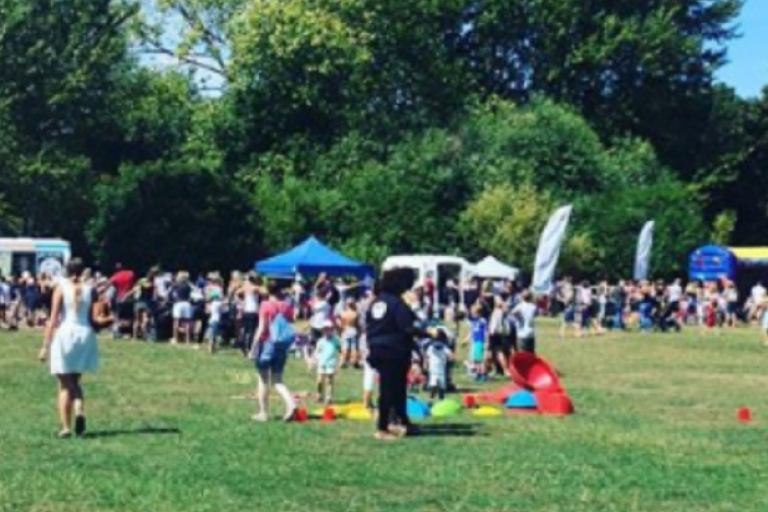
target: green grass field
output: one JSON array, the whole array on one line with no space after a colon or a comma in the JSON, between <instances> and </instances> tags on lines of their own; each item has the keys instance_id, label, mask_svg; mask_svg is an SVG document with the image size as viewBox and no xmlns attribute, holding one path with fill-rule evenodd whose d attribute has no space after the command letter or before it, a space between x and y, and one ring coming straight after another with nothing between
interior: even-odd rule
<instances>
[{"instance_id":1,"label":"green grass field","mask_svg":"<svg viewBox=\"0 0 768 512\"><path fill-rule=\"evenodd\" d=\"M393 443L375 442L372 424L342 420L331 424L252 423L253 402L239 397L251 391L253 380L249 364L231 350L215 355L170 346L111 341L103 337L101 373L85 381L92 438L57 441L54 384L44 365L36 361L40 334L0 334L0 511L74 512L321 511L621 511L768 511L768 380L768 354L757 331L745 330L703 338L693 329L681 335L614 334L595 339L558 341L549 327L539 335L542 352L557 366L578 410L571 417L518 417L478 420L466 414L449 423L461 423L461 428L430 430L434 434ZM344 371L337 399L359 399L360 372ZM313 380L302 365L292 364L287 381L295 391L310 391ZM756 420L749 426L736 422L736 409L743 405L752 407Z\"/></svg>"}]
</instances>

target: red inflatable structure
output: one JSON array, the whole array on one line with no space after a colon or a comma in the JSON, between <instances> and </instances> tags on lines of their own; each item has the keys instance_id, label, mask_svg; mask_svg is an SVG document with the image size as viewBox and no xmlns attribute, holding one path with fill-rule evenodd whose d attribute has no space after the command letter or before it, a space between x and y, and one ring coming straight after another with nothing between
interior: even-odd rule
<instances>
[{"instance_id":1,"label":"red inflatable structure","mask_svg":"<svg viewBox=\"0 0 768 512\"><path fill-rule=\"evenodd\" d=\"M536 401L536 409L520 410L510 409L510 412L525 414L535 413L549 415L572 415L575 411L572 401L563 387L555 370L545 359L532 353L520 352L513 356L509 366L513 381L490 393L471 395L466 395L464 399L465 403L481 404L486 403L499 404L503 405L516 393L526 390L534 394Z\"/></svg>"}]
</instances>

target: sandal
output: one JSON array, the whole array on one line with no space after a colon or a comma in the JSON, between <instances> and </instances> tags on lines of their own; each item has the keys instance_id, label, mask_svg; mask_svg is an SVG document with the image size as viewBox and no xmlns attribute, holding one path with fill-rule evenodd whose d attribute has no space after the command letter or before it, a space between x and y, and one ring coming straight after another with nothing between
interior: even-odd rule
<instances>
[{"instance_id":1,"label":"sandal","mask_svg":"<svg viewBox=\"0 0 768 512\"><path fill-rule=\"evenodd\" d=\"M69 430L62 430L57 434L57 438L60 439L68 439L72 437L72 432Z\"/></svg>"},{"instance_id":2,"label":"sandal","mask_svg":"<svg viewBox=\"0 0 768 512\"><path fill-rule=\"evenodd\" d=\"M263 423L268 421L268 416L265 414L254 414L251 419L254 421Z\"/></svg>"}]
</instances>

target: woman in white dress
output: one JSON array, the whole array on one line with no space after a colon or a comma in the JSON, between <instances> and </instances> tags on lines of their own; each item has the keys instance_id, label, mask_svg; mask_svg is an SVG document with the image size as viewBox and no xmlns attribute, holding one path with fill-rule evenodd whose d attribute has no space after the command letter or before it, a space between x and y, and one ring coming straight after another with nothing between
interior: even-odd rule
<instances>
[{"instance_id":1,"label":"woman in white dress","mask_svg":"<svg viewBox=\"0 0 768 512\"><path fill-rule=\"evenodd\" d=\"M73 258L67 265L67 278L60 279L53 295L51 314L45 333L43 346L40 352L41 362L50 359L50 372L59 380L58 401L58 408L62 428L58 435L61 439L71 437L72 416L74 409L75 420L74 431L76 435L81 436L85 433L86 427L83 391L80 382L82 373L96 373L98 364L98 348L94 325L109 325L111 319L103 317L94 286L83 279L85 269L81 260Z\"/></svg>"}]
</instances>

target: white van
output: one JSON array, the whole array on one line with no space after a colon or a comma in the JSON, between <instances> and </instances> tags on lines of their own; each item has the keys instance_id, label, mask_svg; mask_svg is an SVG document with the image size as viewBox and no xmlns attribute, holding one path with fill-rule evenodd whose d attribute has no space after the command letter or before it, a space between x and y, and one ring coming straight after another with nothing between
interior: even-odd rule
<instances>
[{"instance_id":1,"label":"white van","mask_svg":"<svg viewBox=\"0 0 768 512\"><path fill-rule=\"evenodd\" d=\"M454 256L436 255L400 255L387 258L381 267L384 271L396 268L405 268L413 270L416 275L416 286L423 286L427 279L431 279L435 284L433 301L436 305L439 301L439 291L448 279L454 279L458 286L463 281L470 278L474 275L474 266L463 258ZM459 286L460 291L460 299L463 303L463 287ZM432 310L437 314L437 307Z\"/></svg>"}]
</instances>

